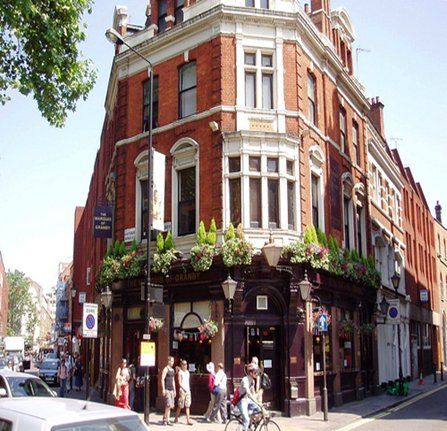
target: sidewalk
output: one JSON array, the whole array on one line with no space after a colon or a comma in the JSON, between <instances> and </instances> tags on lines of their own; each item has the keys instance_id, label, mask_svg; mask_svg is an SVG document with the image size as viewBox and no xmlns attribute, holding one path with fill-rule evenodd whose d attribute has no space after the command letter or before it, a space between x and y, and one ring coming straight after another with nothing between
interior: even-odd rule
<instances>
[{"instance_id":1,"label":"sidewalk","mask_svg":"<svg viewBox=\"0 0 447 431\"><path fill-rule=\"evenodd\" d=\"M310 417L306 416L301 416L290 418L278 416L274 417L275 422L277 422L282 431L335 431L362 418L374 415L378 413L394 407L419 395L447 385L447 374L444 381L440 381L440 374L438 373L437 383L433 383L433 375L427 376L424 380L424 385L419 385L417 379L409 383L409 396L405 397L401 396L390 396L385 393L375 396L368 397L363 400L345 404L339 407L333 408L329 411L328 421L324 422L322 412L319 412ZM150 429L166 430L171 429L177 431L185 431L193 429L196 431L223 431L226 425L222 424L205 422L202 417L193 415L191 418L194 423L193 427L186 425L186 419L184 415L180 416L180 421L172 427L167 427L162 425L162 415L157 412L150 412ZM81 392L77 392L71 391L67 396L72 398L85 399L85 386ZM94 388L91 388L90 399L97 402L103 402ZM175 414L171 414L171 420L173 420ZM143 420L143 414L140 415Z\"/></svg>"}]
</instances>

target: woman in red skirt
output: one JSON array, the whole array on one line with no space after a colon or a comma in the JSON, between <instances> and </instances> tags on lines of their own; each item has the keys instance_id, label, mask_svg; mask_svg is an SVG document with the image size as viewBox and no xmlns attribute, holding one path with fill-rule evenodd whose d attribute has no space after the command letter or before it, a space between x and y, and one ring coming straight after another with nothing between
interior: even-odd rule
<instances>
[{"instance_id":1,"label":"woman in red skirt","mask_svg":"<svg viewBox=\"0 0 447 431\"><path fill-rule=\"evenodd\" d=\"M130 410L129 399L129 387L130 373L127 367L127 360L123 358L119 367L116 374L115 383L113 393L115 397L115 406Z\"/></svg>"}]
</instances>

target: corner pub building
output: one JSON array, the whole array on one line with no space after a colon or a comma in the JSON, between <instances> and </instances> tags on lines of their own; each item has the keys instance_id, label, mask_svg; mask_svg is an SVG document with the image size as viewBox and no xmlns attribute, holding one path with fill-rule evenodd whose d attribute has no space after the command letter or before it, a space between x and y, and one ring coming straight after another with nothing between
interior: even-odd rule
<instances>
[{"instance_id":1,"label":"corner pub building","mask_svg":"<svg viewBox=\"0 0 447 431\"><path fill-rule=\"evenodd\" d=\"M190 362L193 413L204 413L208 399L206 362L223 362L229 381L228 392L234 391L244 374L244 366L256 355L273 381L263 400L288 415L311 414L321 407L322 351L327 353L329 404L334 405L360 398L375 388L376 376L375 332L343 331L340 323L348 321L357 326L371 322L376 300L375 290L313 268L307 263L291 264L283 258L276 267L268 265L262 250L269 239L279 247L297 241L311 224L337 239L341 246L367 257L369 250L365 131L370 105L353 73L352 59L353 27L345 9L331 10L329 0L312 0L310 6L291 0L153 0L148 8L146 26L129 25L126 7L115 8L114 27L133 48L153 64L154 98L149 107L147 64L124 45L116 46L105 104L106 115L86 205L75 226L74 279L77 291L87 291L87 301L100 302L99 270L108 245L117 240L136 240L144 249L147 239L147 169L148 109L153 109L153 148L166 156L164 213L166 230L171 229L176 248L183 253L164 275L152 273L152 282L163 285L164 306L154 306L151 314L164 320L163 328L152 336L157 348L157 364L151 368L151 401L154 406L161 403L160 375L169 354ZM141 285L144 275L112 285L113 300L110 309L102 308L100 336L91 347L92 359L91 373L106 399L110 400L114 374L122 356L137 362L145 328ZM226 267L219 254L208 271L193 271L188 253L195 242L200 219L208 226L212 217L217 221L218 247L229 224L242 224L246 239L253 245L254 254L251 265ZM95 205L106 202L114 209L113 239L93 238L92 221ZM323 304L333 317L325 347L312 328L312 310ZM218 332L211 341L201 339L197 327L210 317L218 323ZM229 277L236 282L233 301L226 301L222 285ZM303 301L299 284L306 281L305 273L312 285L312 301Z\"/></svg>"}]
</instances>

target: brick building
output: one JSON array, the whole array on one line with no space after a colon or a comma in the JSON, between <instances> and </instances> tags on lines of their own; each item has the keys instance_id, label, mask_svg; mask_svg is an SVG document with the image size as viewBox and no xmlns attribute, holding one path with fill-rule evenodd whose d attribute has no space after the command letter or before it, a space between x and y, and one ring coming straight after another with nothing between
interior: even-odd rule
<instances>
[{"instance_id":1,"label":"brick building","mask_svg":"<svg viewBox=\"0 0 447 431\"><path fill-rule=\"evenodd\" d=\"M380 316L376 319L377 327L378 383L385 383L397 379L399 375L399 367L401 363L404 378L410 374L409 327L409 314L410 306L409 299L406 295L405 282L405 249L402 205L403 183L400 172L385 138L383 105L379 98L373 98L367 128L369 191L371 226L370 232L376 267L381 275L381 288L378 293L377 301L379 305L384 298L390 304L394 304L397 297L400 313L400 347L399 342L398 326ZM390 279L395 273L401 276L397 295Z\"/></svg>"},{"instance_id":2,"label":"brick building","mask_svg":"<svg viewBox=\"0 0 447 431\"><path fill-rule=\"evenodd\" d=\"M352 62L353 26L345 9L331 10L329 0L314 0L303 8L296 1L235 0L189 2L165 0L151 2L145 28L129 24L126 7L115 8L114 27L129 44L153 64L154 103L149 107L147 63L124 45L117 45L106 98L106 114L85 208L76 210L73 283L77 294L84 291L88 302L99 302L98 272L107 247L115 240L135 241L143 246L147 240L147 163L148 109L153 109L153 149L166 156L164 218L166 230L171 228L176 246L183 254L166 275L153 274L153 280L164 287L163 329L153 336L157 346L157 364L151 370L155 383L169 353L193 364L192 388L197 412L207 403L206 376L202 374L206 361L224 362L231 391L244 374L244 365L257 355L272 379L273 387L265 393L265 400L289 415L314 412L321 402L323 348L328 356L329 403L337 405L361 397L378 385L376 344L371 333L342 329L346 322L357 328L372 324L377 301L375 290L302 264L289 265L281 272L269 267L260 252L270 236L279 247L300 239L305 228L312 224L337 239L342 247L364 257L370 255L377 236L371 236L370 207L374 214L374 229L380 229L402 261L402 224L395 199L403 191L395 167L386 166L390 161L389 149L380 149L383 139L375 124L376 110L367 118L371 106L355 77ZM111 312L102 309L99 339L91 345L91 374L106 396L110 394L113 373L123 355L136 362L145 327L141 287L145 275L125 281L114 289ZM195 272L189 263L189 251L194 244L200 219L207 223L214 217L218 227L218 244L230 223L243 225L245 236L257 251L250 266L226 268L218 256L209 271ZM391 170L393 189L384 203L369 205L367 136L376 141L378 155L387 152L382 169ZM298 290L306 269L314 288L315 299L331 311L333 322L324 347L320 336L312 334L312 303L303 301ZM113 238L108 240L93 238L93 213L99 204L113 206ZM196 328L210 317L218 322L219 332L210 344L201 342ZM230 275L237 283L232 310L225 305L221 283ZM73 315L76 326L81 323L81 310L76 297ZM160 382L151 386L151 401L157 402ZM387 277L383 274L384 292L390 291ZM179 340L178 332L188 335Z\"/></svg>"},{"instance_id":3,"label":"brick building","mask_svg":"<svg viewBox=\"0 0 447 431\"><path fill-rule=\"evenodd\" d=\"M442 220L442 208L438 201L435 209L434 232L435 237L436 259L436 272L439 288L439 311L441 315L440 330L440 342L441 346L436 363L439 366L441 362L445 365L447 360L447 229Z\"/></svg>"},{"instance_id":4,"label":"brick building","mask_svg":"<svg viewBox=\"0 0 447 431\"><path fill-rule=\"evenodd\" d=\"M410 168L404 166L397 150L392 150L393 156L399 168L404 185L403 192L403 226L405 234L406 251L405 256L405 288L410 300L410 350L411 374L412 378L417 378L421 373L425 375L432 372L433 364L437 362L439 349L441 318L439 304L439 288L436 270L436 253L435 248L434 221L425 198L421 184L415 181Z\"/></svg>"}]
</instances>

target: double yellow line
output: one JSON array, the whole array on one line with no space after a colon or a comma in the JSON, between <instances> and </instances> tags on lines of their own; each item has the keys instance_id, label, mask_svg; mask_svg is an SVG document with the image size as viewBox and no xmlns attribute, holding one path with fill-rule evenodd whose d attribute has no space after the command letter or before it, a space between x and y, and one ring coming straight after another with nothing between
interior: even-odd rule
<instances>
[{"instance_id":1,"label":"double yellow line","mask_svg":"<svg viewBox=\"0 0 447 431\"><path fill-rule=\"evenodd\" d=\"M341 428L338 428L337 431L349 431L374 421L382 418L402 409L419 401L446 387L446 384L443 385L416 396L392 408L386 410L368 418L360 419L352 423Z\"/></svg>"}]
</instances>

